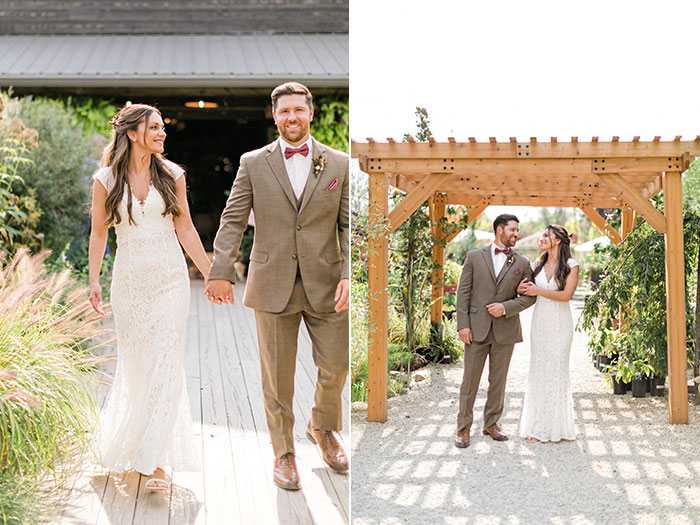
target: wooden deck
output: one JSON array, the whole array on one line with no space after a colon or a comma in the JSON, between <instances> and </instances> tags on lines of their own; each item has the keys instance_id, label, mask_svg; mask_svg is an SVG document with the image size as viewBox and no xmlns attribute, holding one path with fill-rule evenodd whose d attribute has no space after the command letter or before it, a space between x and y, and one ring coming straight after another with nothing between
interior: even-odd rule
<instances>
[{"instance_id":1,"label":"wooden deck","mask_svg":"<svg viewBox=\"0 0 700 525\"><path fill-rule=\"evenodd\" d=\"M186 364L189 393L203 467L202 472L173 472L171 491L164 493L145 493L143 485L145 480L137 473L121 475L111 473L91 460L85 463L57 515L56 524L213 524L347 524L349 520L349 476L333 472L324 463L316 448L305 436L305 426L311 414L316 373L311 354L311 343L303 324L300 332L294 399L297 462L303 489L295 492L279 489L272 482L273 457L264 412L254 315L252 310L242 305L243 285L234 286L236 305L214 306L205 299L203 281L193 281L190 314L187 327ZM343 415L344 429L341 435L345 448L349 453L349 415L346 409ZM347 383L342 399L349 408L349 392ZM106 388L99 393L100 402L105 402Z\"/></svg>"}]
</instances>

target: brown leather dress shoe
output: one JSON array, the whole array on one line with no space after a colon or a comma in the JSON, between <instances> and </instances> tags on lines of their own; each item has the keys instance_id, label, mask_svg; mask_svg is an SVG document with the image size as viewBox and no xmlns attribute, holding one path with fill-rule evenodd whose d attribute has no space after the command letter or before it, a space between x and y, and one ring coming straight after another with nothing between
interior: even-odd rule
<instances>
[{"instance_id":1,"label":"brown leather dress shoe","mask_svg":"<svg viewBox=\"0 0 700 525\"><path fill-rule=\"evenodd\" d=\"M454 439L454 445L459 448L467 448L470 443L470 429L463 429L458 431Z\"/></svg>"},{"instance_id":2,"label":"brown leather dress shoe","mask_svg":"<svg viewBox=\"0 0 700 525\"><path fill-rule=\"evenodd\" d=\"M344 473L348 471L349 467L348 459L342 447L335 436L333 431L326 431L313 428L310 420L307 427L307 436L313 443L317 445L321 452L323 459L328 466L333 470L340 473Z\"/></svg>"},{"instance_id":3,"label":"brown leather dress shoe","mask_svg":"<svg viewBox=\"0 0 700 525\"><path fill-rule=\"evenodd\" d=\"M290 490L299 490L301 487L297 470L294 454L289 453L279 458L276 458L273 471L273 480L276 485L283 489Z\"/></svg>"},{"instance_id":4,"label":"brown leather dress shoe","mask_svg":"<svg viewBox=\"0 0 700 525\"><path fill-rule=\"evenodd\" d=\"M498 425L494 424L494 425L487 427L483 427L483 435L489 435L493 440L500 441L504 441L508 440L508 436L502 432Z\"/></svg>"}]
</instances>

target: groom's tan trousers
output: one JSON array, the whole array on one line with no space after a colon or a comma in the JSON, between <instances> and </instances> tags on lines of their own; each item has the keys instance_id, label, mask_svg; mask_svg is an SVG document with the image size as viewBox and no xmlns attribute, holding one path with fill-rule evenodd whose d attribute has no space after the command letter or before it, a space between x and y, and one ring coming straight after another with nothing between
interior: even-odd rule
<instances>
[{"instance_id":1,"label":"groom's tan trousers","mask_svg":"<svg viewBox=\"0 0 700 525\"><path fill-rule=\"evenodd\" d=\"M488 427L497 423L501 416L504 406L505 389L510 361L513 352L514 344L498 344L493 337L493 329L491 329L484 341L471 343L465 346L464 357L464 373L460 391L458 421L458 430L470 428L473 421L473 407L487 356L489 360L489 384L484 412L484 426Z\"/></svg>"},{"instance_id":2,"label":"groom's tan trousers","mask_svg":"<svg viewBox=\"0 0 700 525\"><path fill-rule=\"evenodd\" d=\"M293 403L295 368L299 325L303 318L311 339L313 360L318 370L311 421L315 429L340 431L342 427L342 411L341 394L348 372L349 365L348 360L349 336L348 311L325 313L313 312L305 293L301 279L298 275L289 301L283 312L275 313L255 310L261 365L263 394L268 427L275 456L280 457L287 453L294 453L293 429L294 425Z\"/></svg>"}]
</instances>

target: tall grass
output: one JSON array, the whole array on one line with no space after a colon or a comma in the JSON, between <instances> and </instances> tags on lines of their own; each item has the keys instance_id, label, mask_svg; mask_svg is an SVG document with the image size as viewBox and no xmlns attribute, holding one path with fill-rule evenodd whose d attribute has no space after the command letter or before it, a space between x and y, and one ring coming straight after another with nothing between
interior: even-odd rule
<instances>
[{"instance_id":1,"label":"tall grass","mask_svg":"<svg viewBox=\"0 0 700 525\"><path fill-rule=\"evenodd\" d=\"M57 478L56 465L87 449L91 431L95 427L96 411L92 396L91 372L96 362L88 345L99 333L97 315L93 313L87 298L87 289L76 284L68 271L46 275L43 263L47 253L32 256L22 248L10 261L0 253L0 475L28 484L49 474ZM4 497L0 502L0 523L6 522L10 504Z\"/></svg>"}]
</instances>

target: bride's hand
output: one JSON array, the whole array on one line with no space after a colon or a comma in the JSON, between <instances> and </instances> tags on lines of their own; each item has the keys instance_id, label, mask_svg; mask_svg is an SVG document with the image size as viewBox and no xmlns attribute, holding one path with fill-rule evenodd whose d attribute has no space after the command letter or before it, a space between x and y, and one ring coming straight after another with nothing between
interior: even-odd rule
<instances>
[{"instance_id":1,"label":"bride's hand","mask_svg":"<svg viewBox=\"0 0 700 525\"><path fill-rule=\"evenodd\" d=\"M100 283L92 283L89 287L89 300L93 308L97 313L101 315L105 315L105 311L102 307L102 289Z\"/></svg>"},{"instance_id":2,"label":"bride's hand","mask_svg":"<svg viewBox=\"0 0 700 525\"><path fill-rule=\"evenodd\" d=\"M522 283L520 287L519 287L519 293L522 293L524 295L529 296L537 296L538 294L538 288L535 284L531 282L526 282L528 283ZM520 292L521 287L523 288L523 292Z\"/></svg>"},{"instance_id":3,"label":"bride's hand","mask_svg":"<svg viewBox=\"0 0 700 525\"><path fill-rule=\"evenodd\" d=\"M527 277L520 282L520 283L517 289L517 294L521 295L525 294L526 289L527 289L525 285L528 284L532 284L530 283L529 283Z\"/></svg>"}]
</instances>

